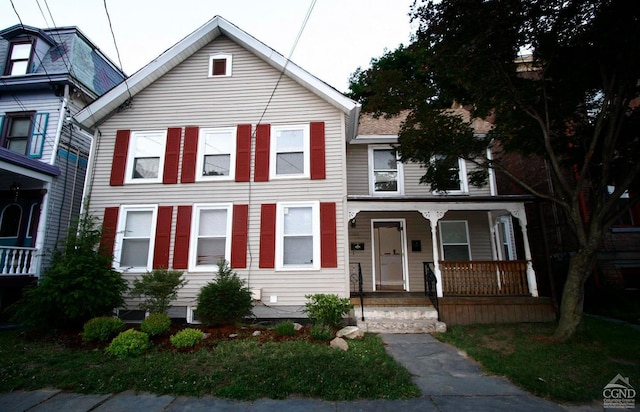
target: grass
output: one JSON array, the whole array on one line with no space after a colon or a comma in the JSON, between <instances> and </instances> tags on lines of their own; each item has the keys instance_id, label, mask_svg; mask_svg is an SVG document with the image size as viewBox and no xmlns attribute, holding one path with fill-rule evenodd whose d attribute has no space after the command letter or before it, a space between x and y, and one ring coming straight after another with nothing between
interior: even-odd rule
<instances>
[{"instance_id":1,"label":"grass","mask_svg":"<svg viewBox=\"0 0 640 412\"><path fill-rule=\"evenodd\" d=\"M260 398L282 399L291 396L298 396L331 400L375 399L398 399L420 396L419 390L411 381L409 373L387 354L379 337L375 335L367 335L361 340L349 341L350 349L346 352L334 349L325 344L296 341L260 343L256 340L246 339L228 342L221 342L193 353L184 353L153 348L141 356L122 361L108 355L99 349L71 349L55 342L42 340L26 341L18 331L2 331L0 335L0 393L19 389L28 390L50 387L80 393L116 393L126 390L142 391L179 396L201 396L206 395L241 400L254 400Z\"/></svg>"},{"instance_id":2,"label":"grass","mask_svg":"<svg viewBox=\"0 0 640 412\"><path fill-rule=\"evenodd\" d=\"M629 377L631 385L638 388L640 383L640 332L626 325L585 317L585 330L570 342L563 344L553 343L550 338L555 328L555 324L524 324L456 326L450 327L448 333L435 335L438 339L450 343L463 350L482 365L485 370L493 374L505 376L513 382L531 393L557 401L572 402L590 402L594 400L602 400L602 390L618 373L625 377Z\"/></svg>"}]
</instances>

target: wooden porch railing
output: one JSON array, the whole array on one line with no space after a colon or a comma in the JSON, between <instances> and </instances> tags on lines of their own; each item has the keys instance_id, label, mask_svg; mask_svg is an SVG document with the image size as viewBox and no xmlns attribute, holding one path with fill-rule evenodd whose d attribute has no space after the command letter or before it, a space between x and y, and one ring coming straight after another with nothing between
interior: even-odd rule
<instances>
[{"instance_id":1,"label":"wooden porch railing","mask_svg":"<svg viewBox=\"0 0 640 412\"><path fill-rule=\"evenodd\" d=\"M37 254L37 249L33 248L8 246L0 246L0 276L5 275L35 275Z\"/></svg>"},{"instance_id":2,"label":"wooden porch railing","mask_svg":"<svg viewBox=\"0 0 640 412\"><path fill-rule=\"evenodd\" d=\"M469 295L473 296L502 295L516 296L521 295L529 295L526 273L527 261L439 261L442 278L444 295Z\"/></svg>"}]
</instances>

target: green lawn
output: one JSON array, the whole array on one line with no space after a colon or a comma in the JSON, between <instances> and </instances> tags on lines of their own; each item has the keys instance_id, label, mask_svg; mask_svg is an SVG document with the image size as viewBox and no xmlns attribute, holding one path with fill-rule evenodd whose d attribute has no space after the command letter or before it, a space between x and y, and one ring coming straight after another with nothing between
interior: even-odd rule
<instances>
[{"instance_id":1,"label":"green lawn","mask_svg":"<svg viewBox=\"0 0 640 412\"><path fill-rule=\"evenodd\" d=\"M18 331L2 331L0 335L0 393L19 389L28 390L49 387L80 393L115 393L126 390L145 391L158 394L193 396L209 395L240 400L252 400L265 397L276 399L297 396L334 400L411 398L420 395L419 389L412 383L408 372L386 353L379 336L367 334L363 340L349 341L350 350L346 352L330 348L327 344L298 341L261 343L250 338L229 342L219 342L194 353L181 353L153 348L142 356L122 361L106 355L102 349L71 349L51 341L26 341Z\"/></svg>"},{"instance_id":2,"label":"green lawn","mask_svg":"<svg viewBox=\"0 0 640 412\"><path fill-rule=\"evenodd\" d=\"M630 378L630 384L636 388L640 388L640 332L626 325L612 323L592 318L585 317L585 331L568 344L556 344L550 339L556 324L521 324L456 326L450 327L448 333L435 335L438 339L453 344L481 363L485 370L493 374L503 375L526 390L538 395L558 401L575 402L589 402L595 400L602 400L602 389L618 374Z\"/></svg>"}]
</instances>

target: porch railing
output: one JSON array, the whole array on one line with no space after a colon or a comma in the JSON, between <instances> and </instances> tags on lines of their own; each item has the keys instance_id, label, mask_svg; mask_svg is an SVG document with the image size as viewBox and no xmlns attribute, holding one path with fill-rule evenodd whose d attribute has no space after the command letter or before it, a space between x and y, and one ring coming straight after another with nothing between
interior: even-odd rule
<instances>
[{"instance_id":1,"label":"porch railing","mask_svg":"<svg viewBox=\"0 0 640 412\"><path fill-rule=\"evenodd\" d=\"M423 262L423 267L424 285L425 295L429 298L437 312L438 316L438 321L440 321L439 303L437 293L437 278L432 268L433 262Z\"/></svg>"},{"instance_id":2,"label":"porch railing","mask_svg":"<svg viewBox=\"0 0 640 412\"><path fill-rule=\"evenodd\" d=\"M350 272L351 282L357 285L358 289L357 289L360 302L361 314L361 320L363 321L365 320L364 315L364 301L363 282L363 278L361 265L358 261L354 263L350 263Z\"/></svg>"},{"instance_id":3,"label":"porch railing","mask_svg":"<svg viewBox=\"0 0 640 412\"><path fill-rule=\"evenodd\" d=\"M0 275L36 275L35 271L36 267L37 249L25 247L18 247L0 246Z\"/></svg>"},{"instance_id":4,"label":"porch railing","mask_svg":"<svg viewBox=\"0 0 640 412\"><path fill-rule=\"evenodd\" d=\"M443 295L508 295L512 296L523 295L529 295L526 273L527 261L517 261L439 261L439 266L442 274L443 290Z\"/></svg>"}]
</instances>

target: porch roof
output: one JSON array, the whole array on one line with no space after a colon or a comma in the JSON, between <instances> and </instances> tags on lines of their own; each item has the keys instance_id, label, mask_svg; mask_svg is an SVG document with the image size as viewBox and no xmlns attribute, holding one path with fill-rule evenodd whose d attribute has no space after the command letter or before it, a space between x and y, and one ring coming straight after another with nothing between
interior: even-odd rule
<instances>
[{"instance_id":1,"label":"porch roof","mask_svg":"<svg viewBox=\"0 0 640 412\"><path fill-rule=\"evenodd\" d=\"M53 177L60 175L60 171L57 166L48 164L25 156L5 148L0 148L0 163L4 164L0 168L6 170L25 175L43 181L51 181Z\"/></svg>"}]
</instances>

